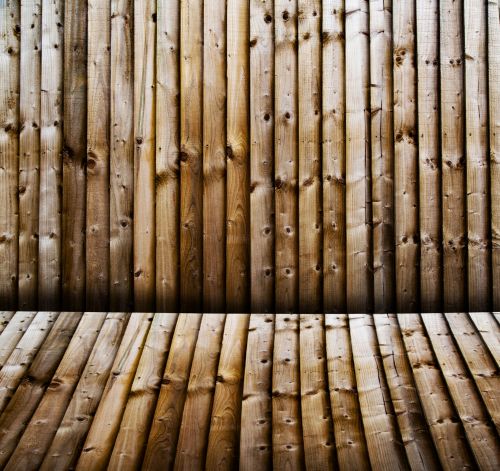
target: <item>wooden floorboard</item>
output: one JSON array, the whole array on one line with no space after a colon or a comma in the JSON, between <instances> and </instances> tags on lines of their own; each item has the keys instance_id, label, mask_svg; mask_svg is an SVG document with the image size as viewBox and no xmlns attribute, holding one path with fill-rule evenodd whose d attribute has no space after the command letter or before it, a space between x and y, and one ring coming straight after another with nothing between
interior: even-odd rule
<instances>
[{"instance_id":1,"label":"wooden floorboard","mask_svg":"<svg viewBox=\"0 0 500 471\"><path fill-rule=\"evenodd\" d=\"M20 470L173 469L181 470L260 469L377 469L500 469L499 407L500 385L499 365L500 323L494 313L402 314L251 314L0 312L0 469Z\"/></svg>"}]
</instances>

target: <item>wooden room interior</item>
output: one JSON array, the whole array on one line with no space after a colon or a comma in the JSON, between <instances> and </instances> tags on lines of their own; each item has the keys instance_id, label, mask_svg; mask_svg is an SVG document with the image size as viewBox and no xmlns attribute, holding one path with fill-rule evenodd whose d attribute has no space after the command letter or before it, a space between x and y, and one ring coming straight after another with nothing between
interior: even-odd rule
<instances>
[{"instance_id":1,"label":"wooden room interior","mask_svg":"<svg viewBox=\"0 0 500 471\"><path fill-rule=\"evenodd\" d=\"M0 470L338 470L500 470L500 23L499 0L0 0Z\"/></svg>"}]
</instances>

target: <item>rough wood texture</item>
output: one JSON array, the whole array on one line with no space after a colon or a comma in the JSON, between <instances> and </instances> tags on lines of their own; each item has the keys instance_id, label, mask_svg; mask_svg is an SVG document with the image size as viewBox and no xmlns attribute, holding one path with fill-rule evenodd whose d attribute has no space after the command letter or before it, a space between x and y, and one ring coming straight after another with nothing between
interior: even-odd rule
<instances>
[{"instance_id":1,"label":"rough wood texture","mask_svg":"<svg viewBox=\"0 0 500 471\"><path fill-rule=\"evenodd\" d=\"M87 97L87 3L76 0L69 0L64 3L64 49L63 78L64 82L63 95L63 156L62 226L62 308L70 310L83 310L85 302L85 283L86 279L85 268L86 173ZM53 237L58 237L55 232Z\"/></svg>"},{"instance_id":2,"label":"rough wood texture","mask_svg":"<svg viewBox=\"0 0 500 471\"><path fill-rule=\"evenodd\" d=\"M244 312L248 305L249 295L249 231L250 227L249 214L249 64L248 56L249 20L249 3L236 0L227 0L227 154L226 231L226 312Z\"/></svg>"},{"instance_id":3,"label":"rough wood texture","mask_svg":"<svg viewBox=\"0 0 500 471\"><path fill-rule=\"evenodd\" d=\"M20 13L19 2L15 0L5 0L0 3L0 150L0 300L3 309L14 309L17 303L18 261L18 177L19 163L18 159L19 147L18 133L20 132L19 102L20 94Z\"/></svg>"},{"instance_id":4,"label":"rough wood texture","mask_svg":"<svg viewBox=\"0 0 500 471\"><path fill-rule=\"evenodd\" d=\"M500 310L500 292L498 288L500 281L500 77L497 72L500 67L500 12L498 0L489 0L488 5L488 76L489 86L488 90L489 104L489 126L490 164L491 168L490 175L491 228L492 246L492 269L493 297L493 310Z\"/></svg>"},{"instance_id":5,"label":"rough wood texture","mask_svg":"<svg viewBox=\"0 0 500 471\"><path fill-rule=\"evenodd\" d=\"M228 0L213 2L194 0L25 0L0 0L0 309L190 312L315 313L400 312L487 311L500 304L500 278L499 99L500 35L498 0Z\"/></svg>"},{"instance_id":6,"label":"rough wood texture","mask_svg":"<svg viewBox=\"0 0 500 471\"><path fill-rule=\"evenodd\" d=\"M461 17L462 2L451 0L440 1L440 70L441 118L442 198L443 252L444 311L457 311L467 303L467 265L465 173L464 123L464 95L463 64L464 56L462 48L463 36Z\"/></svg>"},{"instance_id":7,"label":"rough wood texture","mask_svg":"<svg viewBox=\"0 0 500 471\"><path fill-rule=\"evenodd\" d=\"M372 246L371 213L371 194L370 187L371 177L370 162L369 69L366 65L369 59L369 39L368 0L346 0L345 7L346 65L346 217L346 238L347 308L348 312L364 312L372 310L373 285L370 273L372 264L371 259Z\"/></svg>"},{"instance_id":8,"label":"rough wood texture","mask_svg":"<svg viewBox=\"0 0 500 471\"><path fill-rule=\"evenodd\" d=\"M346 238L345 228L346 220L345 193L346 189L345 118L345 53L344 4L343 0L330 0L323 2L322 21L322 136L323 233L323 307L326 312L346 312L346 259L344 250Z\"/></svg>"},{"instance_id":9,"label":"rough wood texture","mask_svg":"<svg viewBox=\"0 0 500 471\"><path fill-rule=\"evenodd\" d=\"M418 289L419 285L419 263L418 210L418 184L417 121L415 49L415 2L411 0L394 1L393 21L394 35L393 41L394 53L394 198L396 216L395 223L396 299L397 310L401 312L414 312L419 309Z\"/></svg>"},{"instance_id":10,"label":"rough wood texture","mask_svg":"<svg viewBox=\"0 0 500 471\"><path fill-rule=\"evenodd\" d=\"M137 310L145 311L152 310L155 304L155 193L155 77L156 4L154 0L140 0L134 2L134 136L135 142L134 165L134 256L133 260L134 280L134 305Z\"/></svg>"},{"instance_id":11,"label":"rough wood texture","mask_svg":"<svg viewBox=\"0 0 500 471\"><path fill-rule=\"evenodd\" d=\"M274 326L274 314L253 314L250 319L246 352L241 418L240 454L239 465L241 470L273 470L272 453L272 382Z\"/></svg>"},{"instance_id":12,"label":"rough wood texture","mask_svg":"<svg viewBox=\"0 0 500 471\"><path fill-rule=\"evenodd\" d=\"M19 108L20 129L19 136L19 275L19 308L24 310L37 308L38 282L38 232L40 147L40 142L41 70L41 21L42 3L38 0L21 3L20 77L23 77L23 85L20 89ZM52 25L56 32L58 26Z\"/></svg>"},{"instance_id":13,"label":"rough wood texture","mask_svg":"<svg viewBox=\"0 0 500 471\"><path fill-rule=\"evenodd\" d=\"M467 309L474 311L490 309L491 286L491 271L489 247L490 222L489 217L489 196L488 116L487 63L487 18L486 14L487 2L464 0L465 109L466 157L467 179L466 189L467 199L468 258L467 265L468 293L469 297Z\"/></svg>"},{"instance_id":14,"label":"rough wood texture","mask_svg":"<svg viewBox=\"0 0 500 471\"><path fill-rule=\"evenodd\" d=\"M149 432L147 446L142 469L149 470L155 470L160 468L173 469L175 461L176 449L182 417L188 382L201 320L201 314L181 314L178 319L173 337L171 351L162 378L160 391L152 424Z\"/></svg>"},{"instance_id":15,"label":"rough wood texture","mask_svg":"<svg viewBox=\"0 0 500 471\"><path fill-rule=\"evenodd\" d=\"M275 109L275 142L274 146L275 160L275 232L276 236L275 249L275 275L276 281L275 306L276 312L295 312L298 308L298 215L297 180L298 176L297 131L297 57L295 52L297 45L297 0L275 0L275 97L274 105Z\"/></svg>"},{"instance_id":16,"label":"rough wood texture","mask_svg":"<svg viewBox=\"0 0 500 471\"><path fill-rule=\"evenodd\" d=\"M133 106L134 102L133 73L133 2L129 0L111 0L111 45L110 72L111 76L110 107L110 256L111 264L109 274L109 289L110 309L114 311L130 310L133 304L133 280L132 276L133 258L133 230L134 148L133 135L134 123Z\"/></svg>"},{"instance_id":17,"label":"rough wood texture","mask_svg":"<svg viewBox=\"0 0 500 471\"><path fill-rule=\"evenodd\" d=\"M321 64L320 44L321 20L321 2L317 0L298 0L298 73L300 78L298 82L298 130L299 228L299 311L313 313L322 310L322 258L321 254L322 238L321 169Z\"/></svg>"},{"instance_id":18,"label":"rough wood texture","mask_svg":"<svg viewBox=\"0 0 500 471\"><path fill-rule=\"evenodd\" d=\"M225 308L225 284L226 190L226 27L226 2L205 3L204 9L203 85L203 199L203 309L208 312L223 312Z\"/></svg>"},{"instance_id":19,"label":"rough wood texture","mask_svg":"<svg viewBox=\"0 0 500 471\"><path fill-rule=\"evenodd\" d=\"M192 312L202 309L203 271L202 238L203 225L202 206L203 189L202 176L202 145L203 137L202 116L203 96L202 77L203 51L202 47L203 35L203 11L201 2L194 0L181 1L180 22L180 94L180 144L181 148L180 159L180 259L180 309L185 312Z\"/></svg>"},{"instance_id":20,"label":"rough wood texture","mask_svg":"<svg viewBox=\"0 0 500 471\"><path fill-rule=\"evenodd\" d=\"M179 283L179 168L180 149L179 120L179 38L180 2L157 2L156 61L156 307L158 311L175 311L178 307Z\"/></svg>"},{"instance_id":21,"label":"rough wood texture","mask_svg":"<svg viewBox=\"0 0 500 471\"><path fill-rule=\"evenodd\" d=\"M273 52L274 48L273 39L274 22L273 17L273 0L251 0L250 5L250 172L250 284L251 288L250 297L251 301L250 308L252 312L274 312L274 188L273 181L274 172L273 125L274 119L273 98L274 70Z\"/></svg>"},{"instance_id":22,"label":"rough wood texture","mask_svg":"<svg viewBox=\"0 0 500 471\"><path fill-rule=\"evenodd\" d=\"M109 113L110 91L110 57L111 3L97 0L88 0L88 60L87 70L88 76L87 111L87 148L86 255L86 308L91 311L97 311L101 305L108 305L109 293L109 268L110 264L109 243L110 235L109 188L110 117Z\"/></svg>"},{"instance_id":23,"label":"rough wood texture","mask_svg":"<svg viewBox=\"0 0 500 471\"><path fill-rule=\"evenodd\" d=\"M439 96L439 0L424 0L416 2L417 65L418 87L417 95L418 109L418 124L419 182L420 196L419 200L420 254L420 307L422 311L441 310L443 300L441 202L441 181Z\"/></svg>"},{"instance_id":24,"label":"rough wood texture","mask_svg":"<svg viewBox=\"0 0 500 471\"><path fill-rule=\"evenodd\" d=\"M38 273L38 309L44 309L59 306L61 297L61 252L62 232L61 219L62 201L60 188L62 184L63 118L63 47L64 33L62 25L64 12L61 1L44 0L42 4L42 17L41 98L40 164L40 179L38 245L39 254Z\"/></svg>"},{"instance_id":25,"label":"rough wood texture","mask_svg":"<svg viewBox=\"0 0 500 471\"><path fill-rule=\"evenodd\" d=\"M444 470L497 469L500 444L495 422L498 426L497 367L484 339L496 334L497 320L488 313L351 315L343 314L223 314L65 313L38 313L0 372L1 387L9 385L6 406L0 416L0 462L5 469L174 469L178 470L227 469L306 469L373 470L399 469ZM19 313L13 316L3 333L14 334L21 323Z\"/></svg>"},{"instance_id":26,"label":"rough wood texture","mask_svg":"<svg viewBox=\"0 0 500 471\"><path fill-rule=\"evenodd\" d=\"M214 391L216 383L217 369L226 314L215 314L211 315L204 315L201 324L191 370L177 448L175 464L175 469L185 469L200 470L204 469Z\"/></svg>"},{"instance_id":27,"label":"rough wood texture","mask_svg":"<svg viewBox=\"0 0 500 471\"><path fill-rule=\"evenodd\" d=\"M394 237L394 174L395 162L393 138L394 137L393 86L392 34L393 30L393 1L378 0L370 2L370 73L371 151L373 232L373 258L374 308L376 312L386 312L395 309L395 294L396 290ZM395 86L399 85L398 79L402 74L398 70L401 64L394 63ZM395 14L410 7L406 4L398 7L400 2L395 2ZM394 36L400 34L399 28L394 27ZM400 19L394 18L397 27ZM400 270L396 270L396 274L401 274ZM396 254L398 249L396 244Z\"/></svg>"}]
</instances>

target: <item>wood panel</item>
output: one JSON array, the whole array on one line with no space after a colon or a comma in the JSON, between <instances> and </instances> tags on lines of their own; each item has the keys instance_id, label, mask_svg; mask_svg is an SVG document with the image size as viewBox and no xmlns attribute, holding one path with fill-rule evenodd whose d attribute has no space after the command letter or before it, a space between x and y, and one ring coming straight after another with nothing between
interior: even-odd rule
<instances>
[{"instance_id":1,"label":"wood panel","mask_svg":"<svg viewBox=\"0 0 500 471\"><path fill-rule=\"evenodd\" d=\"M111 23L110 78L112 86L110 92L110 215L110 257L109 286L110 309L114 311L129 310L133 304L133 280L132 276L133 258L133 231L134 145L133 141L134 123L133 107L134 99L133 76L133 2L129 0L113 0L111 4Z\"/></svg>"},{"instance_id":2,"label":"wood panel","mask_svg":"<svg viewBox=\"0 0 500 471\"><path fill-rule=\"evenodd\" d=\"M222 314L33 312L32 325L20 336L15 335L22 318L17 312L3 330L17 340L10 359L0 370L0 462L4 469L159 469L376 469L497 469L500 444L498 429L497 367L484 339L496 334L494 327L480 318L496 321L489 313L405 314ZM477 331L473 320L483 327Z\"/></svg>"},{"instance_id":3,"label":"wood panel","mask_svg":"<svg viewBox=\"0 0 500 471\"><path fill-rule=\"evenodd\" d=\"M19 109L20 128L19 135L19 276L19 285L20 310L36 309L37 305L38 277L38 213L40 153L41 101L41 50L42 29L41 21L42 5L40 1L30 1L21 3L20 75L23 79L23 87L20 88Z\"/></svg>"},{"instance_id":4,"label":"wood panel","mask_svg":"<svg viewBox=\"0 0 500 471\"><path fill-rule=\"evenodd\" d=\"M38 243L39 254L38 273L38 308L47 309L60 305L61 295L62 255L62 197L60 189L62 184L63 118L63 68L64 52L61 46L64 40L63 19L64 12L61 1L45 0L42 4L42 46L41 69L41 120L40 143L40 181Z\"/></svg>"},{"instance_id":5,"label":"wood panel","mask_svg":"<svg viewBox=\"0 0 500 471\"><path fill-rule=\"evenodd\" d=\"M202 275L202 230L203 225L202 210L202 114L202 65L203 11L201 3L195 0L181 1L180 38L180 143L181 148L180 159L181 198L180 203L180 291L181 311L190 312L201 309L203 284Z\"/></svg>"},{"instance_id":6,"label":"wood panel","mask_svg":"<svg viewBox=\"0 0 500 471\"><path fill-rule=\"evenodd\" d=\"M87 25L87 3L76 0L65 1L64 11L63 108L62 200L62 305L69 310L83 310L85 302L86 261L85 257L86 209L86 155L87 117L87 49L88 36Z\"/></svg>"},{"instance_id":7,"label":"wood panel","mask_svg":"<svg viewBox=\"0 0 500 471\"><path fill-rule=\"evenodd\" d=\"M312 313L487 311L500 302L498 151L499 101L499 1L411 0L229 0L212 4L195 0L111 0L107 1L7 0L1 2L0 74L0 308L90 311Z\"/></svg>"}]
</instances>

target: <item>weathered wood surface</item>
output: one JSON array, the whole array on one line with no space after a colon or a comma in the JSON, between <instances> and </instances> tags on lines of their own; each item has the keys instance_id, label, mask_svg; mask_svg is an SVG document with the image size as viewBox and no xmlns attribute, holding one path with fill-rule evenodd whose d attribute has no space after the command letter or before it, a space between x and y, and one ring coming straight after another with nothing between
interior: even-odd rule
<instances>
[{"instance_id":1,"label":"weathered wood surface","mask_svg":"<svg viewBox=\"0 0 500 471\"><path fill-rule=\"evenodd\" d=\"M230 0L204 3L197 0L5 0L0 2L0 309L246 312L420 312L500 309L500 132L500 29L498 0Z\"/></svg>"},{"instance_id":2,"label":"weathered wood surface","mask_svg":"<svg viewBox=\"0 0 500 471\"><path fill-rule=\"evenodd\" d=\"M340 469L422 469L498 469L500 456L498 355L499 321L489 313L407 314L236 314L114 313L3 312L5 328L0 337L1 345L12 351L0 368L0 467L11 470L120 469L165 469L188 470L219 469Z\"/></svg>"}]
</instances>

